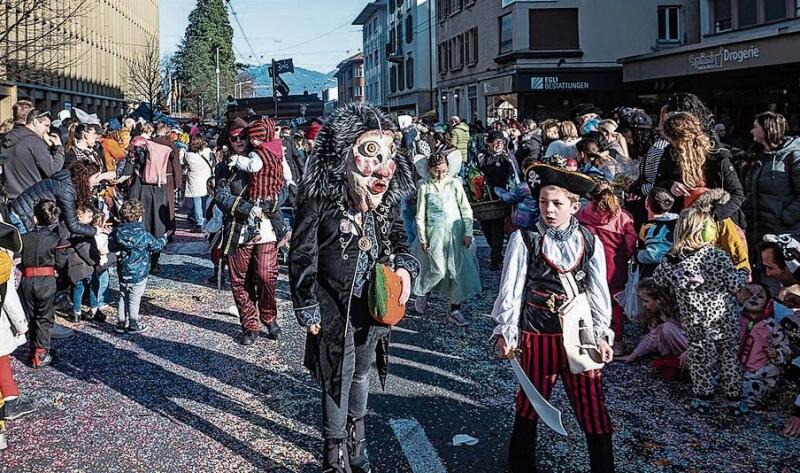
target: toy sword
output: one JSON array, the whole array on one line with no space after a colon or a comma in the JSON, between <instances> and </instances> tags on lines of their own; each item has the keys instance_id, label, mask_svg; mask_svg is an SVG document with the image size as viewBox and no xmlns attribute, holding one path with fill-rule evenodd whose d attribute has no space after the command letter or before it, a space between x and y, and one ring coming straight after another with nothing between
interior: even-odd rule
<instances>
[{"instance_id":1,"label":"toy sword","mask_svg":"<svg viewBox=\"0 0 800 473\"><path fill-rule=\"evenodd\" d=\"M556 432L563 435L567 435L561 420L561 412L548 402L529 380L516 357L515 351L511 351L508 356L509 361L516 377L526 396L542 421L549 427Z\"/></svg>"}]
</instances>

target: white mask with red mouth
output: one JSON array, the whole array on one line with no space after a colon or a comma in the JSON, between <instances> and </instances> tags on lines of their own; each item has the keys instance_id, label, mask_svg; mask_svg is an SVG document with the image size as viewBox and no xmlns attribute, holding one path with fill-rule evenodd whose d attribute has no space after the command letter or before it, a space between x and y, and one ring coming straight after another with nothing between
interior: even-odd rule
<instances>
[{"instance_id":1,"label":"white mask with red mouth","mask_svg":"<svg viewBox=\"0 0 800 473\"><path fill-rule=\"evenodd\" d=\"M362 134L358 137L347 158L346 168L348 193L354 209L363 212L374 210L382 201L397 167L395 160L396 150L393 132L374 130Z\"/></svg>"}]
</instances>

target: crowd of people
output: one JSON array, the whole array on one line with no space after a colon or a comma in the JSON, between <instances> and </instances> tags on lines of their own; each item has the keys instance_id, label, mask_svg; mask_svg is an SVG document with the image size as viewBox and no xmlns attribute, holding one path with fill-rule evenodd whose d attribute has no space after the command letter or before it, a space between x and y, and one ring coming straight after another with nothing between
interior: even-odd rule
<instances>
[{"instance_id":1,"label":"crowd of people","mask_svg":"<svg viewBox=\"0 0 800 473\"><path fill-rule=\"evenodd\" d=\"M492 310L495 343L501 356L516 357L545 398L561 375L586 436L592 471L613 471L612 423L603 398L601 367L612 360L629 363L653 356L652 366L666 379L689 379L693 390L685 408L702 416L716 411L715 392L720 389L726 414L740 416L775 399L774 391L795 387L800 375L800 282L800 139L791 136L783 116L767 111L754 117L750 151L726 145L712 113L696 95L681 92L670 97L655 118L640 108L620 107L608 113L583 103L565 120L498 119L486 127L450 116L446 124L406 115L393 119L369 105L344 106L325 122L316 120L299 130L268 119L233 118L222 130L190 123L180 127L129 118L101 124L97 117L60 112L56 119L24 100L13 106L14 117L0 129L0 233L3 312L0 321L0 386L5 420L13 420L35 410L15 384L8 355L27 343L31 365L38 369L57 361L50 340L71 335L54 317L60 293L69 301L68 319L105 324L110 276L115 274L120 288L115 332L133 336L148 329L139 308L150 274L159 274L160 253L176 231L176 206L185 204L192 231L207 235L213 269L208 282L222 287L227 275L241 325L241 345L255 345L263 324L270 339L281 337L275 288L279 261L288 260L295 315L308 334L305 364L323 385L324 467L336 471L369 471L364 423L370 370L374 361L384 378L389 329L375 321L373 302L376 269L386 263L399 277L401 304L414 297L414 311L430 315L430 299L438 296L448 300L447 320L459 328L471 325L463 304L484 291L475 238L480 232L489 248L488 268L500 279L500 289ZM513 472L534 469L538 414L520 390L509 454ZM800 394L783 433L800 437Z\"/></svg>"}]
</instances>

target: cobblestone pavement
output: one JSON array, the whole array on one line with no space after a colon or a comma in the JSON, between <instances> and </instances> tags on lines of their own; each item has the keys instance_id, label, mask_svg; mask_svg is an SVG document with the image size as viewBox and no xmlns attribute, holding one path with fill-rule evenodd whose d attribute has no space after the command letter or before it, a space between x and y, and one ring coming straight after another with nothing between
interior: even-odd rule
<instances>
[{"instance_id":1,"label":"cobblestone pavement","mask_svg":"<svg viewBox=\"0 0 800 473\"><path fill-rule=\"evenodd\" d=\"M262 336L252 348L238 345L238 320L225 312L233 302L229 291L218 292L205 283L212 269L198 237L183 234L162 259L162 273L149 281L142 313L151 330L136 336L114 334L112 324L61 323L75 328L77 336L54 343L61 360L53 367L35 372L24 363L28 352L19 349L13 366L23 391L40 405L37 413L9 423L9 449L0 454L0 471L17 472L49 471L174 472L319 471L320 407L318 386L301 366L304 336L291 315L286 270L281 270L278 291L284 336L277 343ZM425 317L411 313L392 336L390 376L385 393L373 379L368 419L369 449L377 472L503 471L504 451L513 416L512 405L516 385L509 366L490 359L488 345L491 323L489 315L500 274L483 271L484 294L464 307L473 324L462 330L445 322L446 300L433 300ZM645 362L629 366L615 363L604 370L608 404L615 424L615 452L619 472L704 472L800 472L800 441L779 436L790 401L788 392L773 399L774 409L754 412L741 421L719 416L701 418L687 414L682 405L690 393L688 384L659 381ZM588 471L584 439L560 386L552 402L564 411L566 439L541 427L540 455L543 471L567 472ZM463 433L479 439L478 445L453 447L452 436ZM637 335L631 331L626 342L630 350ZM487 250L481 249L482 264L486 267ZM108 309L112 322L117 311Z\"/></svg>"}]
</instances>

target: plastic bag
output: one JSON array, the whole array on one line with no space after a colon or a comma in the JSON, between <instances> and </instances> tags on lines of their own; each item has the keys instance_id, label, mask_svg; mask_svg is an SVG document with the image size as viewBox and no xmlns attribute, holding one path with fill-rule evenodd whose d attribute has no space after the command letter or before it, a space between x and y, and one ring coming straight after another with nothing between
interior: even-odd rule
<instances>
[{"instance_id":1,"label":"plastic bag","mask_svg":"<svg viewBox=\"0 0 800 473\"><path fill-rule=\"evenodd\" d=\"M623 297L623 310L629 320L639 323L640 315L640 304L637 287L640 279L640 275L639 266L633 262L628 265L628 280L625 287Z\"/></svg>"}]
</instances>

